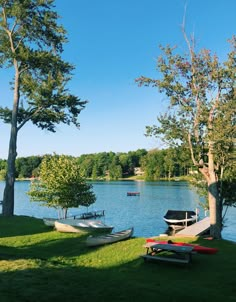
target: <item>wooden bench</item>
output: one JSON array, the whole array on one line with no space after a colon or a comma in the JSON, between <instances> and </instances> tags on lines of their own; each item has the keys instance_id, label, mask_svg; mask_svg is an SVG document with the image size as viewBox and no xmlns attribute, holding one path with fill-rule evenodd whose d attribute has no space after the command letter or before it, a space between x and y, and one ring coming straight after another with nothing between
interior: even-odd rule
<instances>
[{"instance_id":1,"label":"wooden bench","mask_svg":"<svg viewBox=\"0 0 236 302\"><path fill-rule=\"evenodd\" d=\"M149 260L154 261L163 261L179 263L184 263L188 264L192 261L193 247L191 246L179 246L171 244L159 244L154 242L150 242L144 245L144 246L147 250L146 255L141 256L143 257L145 261ZM160 253L160 256L156 256L159 255Z\"/></svg>"}]
</instances>

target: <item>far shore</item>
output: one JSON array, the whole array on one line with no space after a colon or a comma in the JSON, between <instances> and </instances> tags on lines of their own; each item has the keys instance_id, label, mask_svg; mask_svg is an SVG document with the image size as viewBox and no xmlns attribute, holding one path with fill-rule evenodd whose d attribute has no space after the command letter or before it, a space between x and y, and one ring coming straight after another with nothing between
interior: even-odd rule
<instances>
[{"instance_id":1,"label":"far shore","mask_svg":"<svg viewBox=\"0 0 236 302\"><path fill-rule=\"evenodd\" d=\"M173 177L169 179L167 178L162 178L155 180L147 180L143 177L139 176L131 176L129 177L121 178L113 180L112 178L112 180L107 177L94 179L90 178L87 178L87 181L155 181L189 181L189 176L187 176ZM16 181L32 181L36 179L38 179L33 177L31 178L16 178ZM3 177L0 181L4 181Z\"/></svg>"}]
</instances>

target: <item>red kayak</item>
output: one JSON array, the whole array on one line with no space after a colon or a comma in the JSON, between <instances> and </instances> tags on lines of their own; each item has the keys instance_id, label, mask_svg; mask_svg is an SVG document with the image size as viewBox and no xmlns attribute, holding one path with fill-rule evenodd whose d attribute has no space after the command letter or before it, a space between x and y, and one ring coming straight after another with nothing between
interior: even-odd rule
<instances>
[{"instance_id":1,"label":"red kayak","mask_svg":"<svg viewBox=\"0 0 236 302\"><path fill-rule=\"evenodd\" d=\"M160 244L171 244L179 246L192 246L194 251L198 253L205 254L214 254L219 250L216 248L212 248L198 245L185 243L183 242L174 242L170 240L168 241L157 241L153 239L149 238L150 239L146 239L146 242L152 242Z\"/></svg>"}]
</instances>

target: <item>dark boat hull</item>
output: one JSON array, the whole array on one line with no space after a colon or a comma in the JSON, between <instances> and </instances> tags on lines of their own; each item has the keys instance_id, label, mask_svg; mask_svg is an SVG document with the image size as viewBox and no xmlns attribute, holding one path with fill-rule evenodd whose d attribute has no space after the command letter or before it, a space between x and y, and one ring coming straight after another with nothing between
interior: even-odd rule
<instances>
[{"instance_id":1,"label":"dark boat hull","mask_svg":"<svg viewBox=\"0 0 236 302\"><path fill-rule=\"evenodd\" d=\"M191 225L197 221L198 215L193 211L188 211L172 210L168 210L164 217L163 218L166 223L170 226L170 225L185 226Z\"/></svg>"},{"instance_id":2,"label":"dark boat hull","mask_svg":"<svg viewBox=\"0 0 236 302\"><path fill-rule=\"evenodd\" d=\"M140 194L140 192L127 192L127 196L139 196Z\"/></svg>"}]
</instances>

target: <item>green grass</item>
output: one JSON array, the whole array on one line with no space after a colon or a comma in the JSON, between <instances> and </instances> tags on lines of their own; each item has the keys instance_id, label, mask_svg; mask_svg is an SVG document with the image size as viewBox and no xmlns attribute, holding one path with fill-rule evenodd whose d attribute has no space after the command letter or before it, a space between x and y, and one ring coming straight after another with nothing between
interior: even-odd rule
<instances>
[{"instance_id":1,"label":"green grass","mask_svg":"<svg viewBox=\"0 0 236 302\"><path fill-rule=\"evenodd\" d=\"M202 301L236 301L236 244L228 241L220 240L209 241L198 237L195 241L189 238L178 238L178 241L188 241L211 247L218 247L219 253L212 255L207 255L195 254L191 265L162 262L152 263L145 263L140 256L146 252L144 248L145 238L136 238L97 248L87 248L85 244L86 235L59 233L45 226L40 219L18 216L10 218L0 217L0 302L41 301L114 301Z\"/></svg>"}]
</instances>

